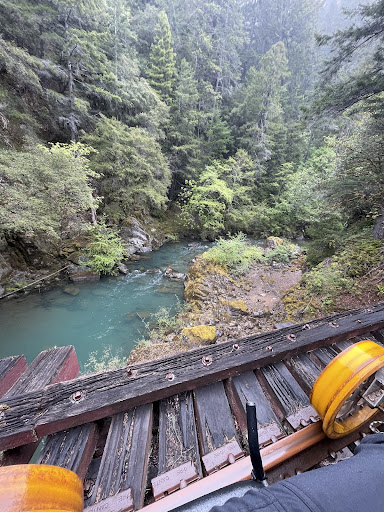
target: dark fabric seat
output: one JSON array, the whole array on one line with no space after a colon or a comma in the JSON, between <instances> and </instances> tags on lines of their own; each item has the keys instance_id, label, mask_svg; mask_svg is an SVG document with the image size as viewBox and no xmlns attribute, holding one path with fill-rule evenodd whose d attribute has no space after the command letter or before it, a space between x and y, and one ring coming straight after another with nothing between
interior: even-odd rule
<instances>
[{"instance_id":1,"label":"dark fabric seat","mask_svg":"<svg viewBox=\"0 0 384 512\"><path fill-rule=\"evenodd\" d=\"M384 434L372 434L363 439L354 456L349 459L327 467L307 472L277 483L267 488L247 491L242 498L232 498L223 505L213 507L210 512L252 512L256 511L269 512L380 512L384 512Z\"/></svg>"}]
</instances>

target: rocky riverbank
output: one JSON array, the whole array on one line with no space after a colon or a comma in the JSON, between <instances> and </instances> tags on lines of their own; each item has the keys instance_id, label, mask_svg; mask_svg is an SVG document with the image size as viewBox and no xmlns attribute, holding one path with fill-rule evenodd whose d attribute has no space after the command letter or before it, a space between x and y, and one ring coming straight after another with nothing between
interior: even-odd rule
<instances>
[{"instance_id":1,"label":"rocky riverbank","mask_svg":"<svg viewBox=\"0 0 384 512\"><path fill-rule=\"evenodd\" d=\"M152 359L207 344L217 343L269 331L277 324L284 321L286 315L283 297L286 292L300 282L302 275L303 259L300 249L296 246L292 246L292 258L285 262L273 259L273 250L282 242L270 239L263 251L263 256L242 275L234 276L225 265L219 264L203 255L197 258L187 274L185 282L185 303L174 324L174 328L167 333L163 339L157 339L152 331L152 338L131 353L130 362Z\"/></svg>"},{"instance_id":2,"label":"rocky riverbank","mask_svg":"<svg viewBox=\"0 0 384 512\"><path fill-rule=\"evenodd\" d=\"M69 280L75 282L100 279L100 275L87 266L87 258L85 251L87 244L87 238L83 235L74 236L55 245L46 243L43 239L20 234L17 238L9 239L4 237L0 238L0 297L22 288L22 293L28 293L32 291L42 291L67 282ZM142 255L159 248L167 239L167 235L161 228L160 223L148 218L145 223L133 217L128 217L118 231L124 246L124 257L125 261L139 260ZM126 273L126 269L123 261L119 266L119 272Z\"/></svg>"}]
</instances>

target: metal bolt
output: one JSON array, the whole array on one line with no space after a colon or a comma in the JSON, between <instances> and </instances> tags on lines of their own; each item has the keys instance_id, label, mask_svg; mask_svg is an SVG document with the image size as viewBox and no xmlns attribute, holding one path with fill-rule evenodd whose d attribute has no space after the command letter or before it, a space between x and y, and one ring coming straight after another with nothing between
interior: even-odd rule
<instances>
[{"instance_id":1,"label":"metal bolt","mask_svg":"<svg viewBox=\"0 0 384 512\"><path fill-rule=\"evenodd\" d=\"M235 461L236 460L233 454L231 453L230 453L227 458L228 462L231 464L233 464Z\"/></svg>"},{"instance_id":2,"label":"metal bolt","mask_svg":"<svg viewBox=\"0 0 384 512\"><path fill-rule=\"evenodd\" d=\"M212 356L203 356L202 360L202 364L205 366L208 366L212 364Z\"/></svg>"},{"instance_id":3,"label":"metal bolt","mask_svg":"<svg viewBox=\"0 0 384 512\"><path fill-rule=\"evenodd\" d=\"M363 322L359 319L357 319L356 322L361 324Z\"/></svg>"},{"instance_id":4,"label":"metal bolt","mask_svg":"<svg viewBox=\"0 0 384 512\"><path fill-rule=\"evenodd\" d=\"M311 328L309 324L305 324L302 328L302 330L309 330Z\"/></svg>"},{"instance_id":5,"label":"metal bolt","mask_svg":"<svg viewBox=\"0 0 384 512\"><path fill-rule=\"evenodd\" d=\"M334 328L338 328L339 326L336 322L332 321L334 322L330 322L329 325Z\"/></svg>"},{"instance_id":6,"label":"metal bolt","mask_svg":"<svg viewBox=\"0 0 384 512\"><path fill-rule=\"evenodd\" d=\"M270 345L266 347L266 350L271 351L273 351L273 347Z\"/></svg>"},{"instance_id":7,"label":"metal bolt","mask_svg":"<svg viewBox=\"0 0 384 512\"><path fill-rule=\"evenodd\" d=\"M132 369L128 367L126 369L126 375L128 376L132 376Z\"/></svg>"},{"instance_id":8,"label":"metal bolt","mask_svg":"<svg viewBox=\"0 0 384 512\"><path fill-rule=\"evenodd\" d=\"M234 350L238 350L239 349L239 345L238 344L234 344L233 347Z\"/></svg>"},{"instance_id":9,"label":"metal bolt","mask_svg":"<svg viewBox=\"0 0 384 512\"><path fill-rule=\"evenodd\" d=\"M77 390L79 391L75 391L71 396L71 398L70 398L73 403L77 403L85 399L85 392L83 391Z\"/></svg>"},{"instance_id":10,"label":"metal bolt","mask_svg":"<svg viewBox=\"0 0 384 512\"><path fill-rule=\"evenodd\" d=\"M291 333L292 334L288 334L287 338L291 341L296 341L296 339L297 339L295 334Z\"/></svg>"},{"instance_id":11,"label":"metal bolt","mask_svg":"<svg viewBox=\"0 0 384 512\"><path fill-rule=\"evenodd\" d=\"M166 376L166 379L170 381L173 381L175 379L175 375L173 373L169 372Z\"/></svg>"}]
</instances>

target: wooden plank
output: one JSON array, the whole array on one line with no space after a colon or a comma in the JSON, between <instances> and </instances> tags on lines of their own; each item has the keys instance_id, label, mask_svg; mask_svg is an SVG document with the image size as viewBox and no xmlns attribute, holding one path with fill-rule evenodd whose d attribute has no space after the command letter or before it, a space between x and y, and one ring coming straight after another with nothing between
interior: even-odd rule
<instances>
[{"instance_id":1,"label":"wooden plank","mask_svg":"<svg viewBox=\"0 0 384 512\"><path fill-rule=\"evenodd\" d=\"M269 400L265 395L258 380L253 372L246 372L239 376L228 379L225 384L228 397L233 411L243 435L247 437L246 401L255 402L257 410L258 431L260 446L262 447L283 437L285 433L281 425L272 408Z\"/></svg>"},{"instance_id":2,"label":"wooden plank","mask_svg":"<svg viewBox=\"0 0 384 512\"><path fill-rule=\"evenodd\" d=\"M62 380L67 380L71 378L75 378L79 372L79 366L75 350L73 346L68 346L46 350L40 353L3 397L5 400L27 392L36 391L42 389L47 385L56 383ZM2 455L0 462L0 466L5 466L17 464L25 464L29 462L38 446L38 441L33 437L33 442L5 451Z\"/></svg>"},{"instance_id":3,"label":"wooden plank","mask_svg":"<svg viewBox=\"0 0 384 512\"><path fill-rule=\"evenodd\" d=\"M112 419L97 478L92 495L85 503L87 507L100 503L122 491L131 490L135 510L142 508L146 486L147 468L152 429L152 404L148 404L129 411L117 414Z\"/></svg>"},{"instance_id":4,"label":"wooden plank","mask_svg":"<svg viewBox=\"0 0 384 512\"><path fill-rule=\"evenodd\" d=\"M0 397L6 394L9 390L21 376L26 370L28 366L24 355L20 356L16 356L10 357L0 360Z\"/></svg>"},{"instance_id":5,"label":"wooden plank","mask_svg":"<svg viewBox=\"0 0 384 512\"><path fill-rule=\"evenodd\" d=\"M63 432L56 433L48 436L39 456L37 463L58 466L68 469L74 472L79 476L82 481L85 478L86 472L93 455L97 441L98 431L97 427L95 423L89 423Z\"/></svg>"},{"instance_id":6,"label":"wooden plank","mask_svg":"<svg viewBox=\"0 0 384 512\"><path fill-rule=\"evenodd\" d=\"M167 399L161 400L159 408L159 445L158 476L191 460L200 478L202 474L199 452L193 402L193 396L191 392L187 392L179 395L175 395Z\"/></svg>"},{"instance_id":7,"label":"wooden plank","mask_svg":"<svg viewBox=\"0 0 384 512\"><path fill-rule=\"evenodd\" d=\"M232 440L238 441L236 430L234 422L226 395L223 382L217 382L206 386L198 388L194 391L196 409L196 413L201 451L204 455L217 449Z\"/></svg>"},{"instance_id":8,"label":"wooden plank","mask_svg":"<svg viewBox=\"0 0 384 512\"><path fill-rule=\"evenodd\" d=\"M327 366L338 354L339 352L334 348L330 346L328 347L324 347L314 350L311 354L311 356L315 356L322 366L323 367Z\"/></svg>"},{"instance_id":9,"label":"wooden plank","mask_svg":"<svg viewBox=\"0 0 384 512\"><path fill-rule=\"evenodd\" d=\"M4 396L4 399L14 398L18 395L42 389L49 384L53 384L75 378L79 372L79 366L75 350L73 346L64 346L43 351L38 355L23 374Z\"/></svg>"},{"instance_id":10,"label":"wooden plank","mask_svg":"<svg viewBox=\"0 0 384 512\"><path fill-rule=\"evenodd\" d=\"M321 372L321 367L316 364L309 356L309 355L305 353L294 357L287 361L286 363L290 371L308 396L312 389L314 383L317 378Z\"/></svg>"},{"instance_id":11,"label":"wooden plank","mask_svg":"<svg viewBox=\"0 0 384 512\"><path fill-rule=\"evenodd\" d=\"M292 428L296 430L318 420L319 418L316 412L310 404L309 398L289 371L284 362L280 362L273 365L264 366L260 371L264 378L267 384L267 388L274 394L279 402L287 421Z\"/></svg>"},{"instance_id":12,"label":"wooden plank","mask_svg":"<svg viewBox=\"0 0 384 512\"><path fill-rule=\"evenodd\" d=\"M130 408L164 398L171 395L196 388L198 386L233 376L283 359L287 359L302 352L352 337L384 327L384 303L362 309L330 316L326 318L264 334L237 340L235 349L233 342L227 342L213 346L204 347L163 359L132 366L129 370L123 369L85 376L72 381L61 383L46 387L43 391L28 393L6 401L7 408L0 426L0 450L16 446L35 436L41 436L102 418ZM74 403L71 397L77 391L83 391L84 398ZM206 357L211 363L207 366Z\"/></svg>"}]
</instances>

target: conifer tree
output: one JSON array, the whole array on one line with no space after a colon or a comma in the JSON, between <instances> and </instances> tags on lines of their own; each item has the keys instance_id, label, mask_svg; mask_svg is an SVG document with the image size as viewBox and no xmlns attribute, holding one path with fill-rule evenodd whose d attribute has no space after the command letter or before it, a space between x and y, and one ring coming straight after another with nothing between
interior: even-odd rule
<instances>
[{"instance_id":1,"label":"conifer tree","mask_svg":"<svg viewBox=\"0 0 384 512\"><path fill-rule=\"evenodd\" d=\"M152 45L149 60L150 61L148 73L148 77L150 84L164 102L169 105L172 103L175 80L175 54L173 50L171 31L166 12L162 11L159 14L158 23L156 27L154 41Z\"/></svg>"}]
</instances>

